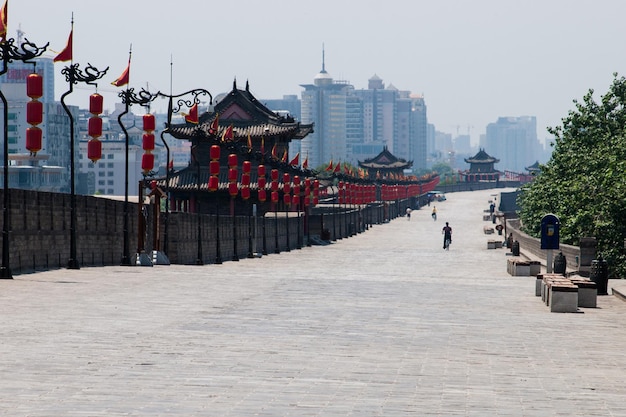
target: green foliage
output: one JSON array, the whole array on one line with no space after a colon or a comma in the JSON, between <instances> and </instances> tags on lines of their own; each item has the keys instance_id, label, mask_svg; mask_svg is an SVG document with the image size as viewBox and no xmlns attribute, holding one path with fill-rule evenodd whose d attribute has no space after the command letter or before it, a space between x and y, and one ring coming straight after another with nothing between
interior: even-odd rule
<instances>
[{"instance_id":1,"label":"green foliage","mask_svg":"<svg viewBox=\"0 0 626 417\"><path fill-rule=\"evenodd\" d=\"M562 243L578 245L580 237L596 237L598 241L598 250L608 262L614 275L626 277L626 259L623 248L626 235L626 205L623 200L626 193L626 78L615 75L609 91L598 102L594 101L592 89L585 95L582 102L574 101L575 106L562 121L562 125L548 130L554 137L552 159L541 167L541 172L534 181L523 187L519 203L521 209L520 216L524 229L528 234L538 237L540 233L540 221L545 214L552 213L559 217L561 224L560 235Z\"/></svg>"},{"instance_id":2,"label":"green foliage","mask_svg":"<svg viewBox=\"0 0 626 417\"><path fill-rule=\"evenodd\" d=\"M453 173L453 169L452 168L449 164L441 162L437 163L432 166L432 171L437 172L440 176L444 176L445 174L449 174Z\"/></svg>"}]
</instances>

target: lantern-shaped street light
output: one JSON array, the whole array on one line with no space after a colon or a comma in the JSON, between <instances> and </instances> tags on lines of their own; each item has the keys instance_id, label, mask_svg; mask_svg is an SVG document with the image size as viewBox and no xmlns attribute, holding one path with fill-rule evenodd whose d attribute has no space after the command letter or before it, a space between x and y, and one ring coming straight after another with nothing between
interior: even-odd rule
<instances>
[{"instance_id":1,"label":"lantern-shaped street light","mask_svg":"<svg viewBox=\"0 0 626 417\"><path fill-rule=\"evenodd\" d=\"M219 161L221 153L221 147L218 145L212 145L210 149L210 155L209 172L210 174L208 186L209 191L214 193L216 213L215 222L216 244L216 251L215 264L222 264L220 244L219 223L219 202L217 192L219 185L219 179L220 165Z\"/></svg>"},{"instance_id":2,"label":"lantern-shaped street light","mask_svg":"<svg viewBox=\"0 0 626 417\"><path fill-rule=\"evenodd\" d=\"M88 158L95 164L102 156L102 144L99 139L102 135L102 129L103 125L102 120L99 116L103 111L103 96L96 93L90 96L90 102L89 111L92 115L88 121L88 135L92 138L88 142Z\"/></svg>"},{"instance_id":3,"label":"lantern-shaped street light","mask_svg":"<svg viewBox=\"0 0 626 417\"><path fill-rule=\"evenodd\" d=\"M36 73L31 73L27 78L27 96L32 99L27 104L27 123L32 126L26 129L26 147L32 156L34 156L42 149L42 130L37 126L43 122L43 104L38 99L43 96L43 77Z\"/></svg>"},{"instance_id":4,"label":"lantern-shaped street light","mask_svg":"<svg viewBox=\"0 0 626 417\"><path fill-rule=\"evenodd\" d=\"M10 267L10 242L9 238L10 224L10 199L9 176L9 161L8 157L9 151L8 128L8 101L0 88L0 99L3 105L3 142L4 146L3 155L4 172L3 191L3 218L2 241L2 264L0 267L0 279L13 279ZM8 70L8 63L15 61L20 61L26 63L34 63L33 59L43 54L46 50L48 44L42 47L37 46L26 39L21 45L15 45L15 40L12 38L6 40L6 31L0 40L0 60L2 63L0 70L0 76L6 74ZM6 30L6 19L3 23L5 32Z\"/></svg>"}]
</instances>

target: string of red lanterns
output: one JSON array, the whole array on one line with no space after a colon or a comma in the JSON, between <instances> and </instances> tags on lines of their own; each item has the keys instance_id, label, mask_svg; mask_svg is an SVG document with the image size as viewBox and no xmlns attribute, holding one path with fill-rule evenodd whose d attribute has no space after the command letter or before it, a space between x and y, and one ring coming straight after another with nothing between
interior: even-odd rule
<instances>
[{"instance_id":1,"label":"string of red lanterns","mask_svg":"<svg viewBox=\"0 0 626 417\"><path fill-rule=\"evenodd\" d=\"M155 150L155 137L154 132L156 128L156 123L155 116L152 114L148 113L143 116L143 128L144 132L142 140L142 146L145 153L143 153L141 166L144 176L154 169L155 154L151 153Z\"/></svg>"},{"instance_id":2,"label":"string of red lanterns","mask_svg":"<svg viewBox=\"0 0 626 417\"><path fill-rule=\"evenodd\" d=\"M27 90L27 96L32 99L27 104L27 123L32 126L26 129L26 149L30 151L31 155L35 156L42 148L42 130L37 126L43 122L43 104L37 99L43 97L43 77L36 73L32 73L27 76L26 84Z\"/></svg>"},{"instance_id":3,"label":"string of red lanterns","mask_svg":"<svg viewBox=\"0 0 626 417\"><path fill-rule=\"evenodd\" d=\"M220 165L219 161L221 152L221 147L218 145L212 145L210 149L210 156L209 171L210 175L209 179L208 184L209 191L213 192L217 190L219 186L219 177Z\"/></svg>"},{"instance_id":4,"label":"string of red lanterns","mask_svg":"<svg viewBox=\"0 0 626 417\"><path fill-rule=\"evenodd\" d=\"M99 116L103 111L103 96L97 93L93 93L89 99L89 111L93 116L89 118L88 125L88 135L92 138L88 142L88 158L95 164L102 156L102 143L99 139L102 134L102 129L103 125L102 120Z\"/></svg>"}]
</instances>

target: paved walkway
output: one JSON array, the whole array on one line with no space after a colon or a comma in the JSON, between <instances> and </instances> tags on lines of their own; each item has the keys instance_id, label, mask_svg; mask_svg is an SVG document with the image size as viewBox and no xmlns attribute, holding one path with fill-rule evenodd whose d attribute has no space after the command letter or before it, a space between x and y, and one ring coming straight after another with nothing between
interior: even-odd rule
<instances>
[{"instance_id":1,"label":"paved walkway","mask_svg":"<svg viewBox=\"0 0 626 417\"><path fill-rule=\"evenodd\" d=\"M0 283L0 416L9 416L551 416L626 416L625 302L614 296L599 297L598 307L575 314L550 313L534 293L535 277L510 277L506 272L506 249L487 250L482 215L494 190L449 194L446 202L436 203L440 220L433 222L428 208L413 212L410 222L402 218L326 247L314 247L221 265L87 268L24 275ZM451 251L442 250L441 227L449 220L454 231Z\"/></svg>"}]
</instances>

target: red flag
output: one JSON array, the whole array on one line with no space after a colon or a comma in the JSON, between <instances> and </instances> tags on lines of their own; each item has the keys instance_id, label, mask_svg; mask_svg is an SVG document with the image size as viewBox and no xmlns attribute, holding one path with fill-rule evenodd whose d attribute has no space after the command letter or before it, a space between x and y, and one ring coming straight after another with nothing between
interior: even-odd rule
<instances>
[{"instance_id":1,"label":"red flag","mask_svg":"<svg viewBox=\"0 0 626 417\"><path fill-rule=\"evenodd\" d=\"M222 137L222 142L224 142L227 140L232 140L233 138L233 127L231 124L229 127L224 130Z\"/></svg>"},{"instance_id":2,"label":"red flag","mask_svg":"<svg viewBox=\"0 0 626 417\"><path fill-rule=\"evenodd\" d=\"M277 159L278 159L277 156L277 151L276 146L277 146L275 143L272 149L271 154L272 158Z\"/></svg>"},{"instance_id":3,"label":"red flag","mask_svg":"<svg viewBox=\"0 0 626 417\"><path fill-rule=\"evenodd\" d=\"M119 87L125 85L129 83L130 62L130 56L129 58L128 64L127 66L123 73L114 81L111 84L117 87Z\"/></svg>"},{"instance_id":4,"label":"red flag","mask_svg":"<svg viewBox=\"0 0 626 417\"><path fill-rule=\"evenodd\" d=\"M4 41L6 39L8 23L8 0L5 0L5 1L4 5L0 11L0 40Z\"/></svg>"},{"instance_id":5,"label":"red flag","mask_svg":"<svg viewBox=\"0 0 626 417\"><path fill-rule=\"evenodd\" d=\"M289 163L289 165L295 166L299 165L299 151L295 156Z\"/></svg>"},{"instance_id":6,"label":"red flag","mask_svg":"<svg viewBox=\"0 0 626 417\"><path fill-rule=\"evenodd\" d=\"M59 62L72 61L73 57L73 28L70 32L67 43L65 47L53 60L53 62Z\"/></svg>"},{"instance_id":7,"label":"red flag","mask_svg":"<svg viewBox=\"0 0 626 417\"><path fill-rule=\"evenodd\" d=\"M333 172L335 173L339 173L340 171L341 166L341 162L338 162Z\"/></svg>"},{"instance_id":8,"label":"red flag","mask_svg":"<svg viewBox=\"0 0 626 417\"><path fill-rule=\"evenodd\" d=\"M308 153L307 156L304 161L302 165L303 170L304 169L308 169Z\"/></svg>"},{"instance_id":9,"label":"red flag","mask_svg":"<svg viewBox=\"0 0 626 417\"><path fill-rule=\"evenodd\" d=\"M168 165L168 169L170 170L173 170L174 168L174 161L172 160L171 159Z\"/></svg>"},{"instance_id":10,"label":"red flag","mask_svg":"<svg viewBox=\"0 0 626 417\"><path fill-rule=\"evenodd\" d=\"M325 170L326 171L328 172L333 170L333 165L332 158L329 163L329 164Z\"/></svg>"},{"instance_id":11,"label":"red flag","mask_svg":"<svg viewBox=\"0 0 626 417\"><path fill-rule=\"evenodd\" d=\"M281 159L282 162L287 162L288 153L286 148L285 147L282 158Z\"/></svg>"},{"instance_id":12,"label":"red flag","mask_svg":"<svg viewBox=\"0 0 626 417\"><path fill-rule=\"evenodd\" d=\"M344 174L349 175L351 174L350 169L346 163L344 163Z\"/></svg>"},{"instance_id":13,"label":"red flag","mask_svg":"<svg viewBox=\"0 0 626 417\"><path fill-rule=\"evenodd\" d=\"M190 107L189 114L185 115L185 121L189 123L196 124L198 124L198 106L195 102L191 108Z\"/></svg>"},{"instance_id":14,"label":"red flag","mask_svg":"<svg viewBox=\"0 0 626 417\"><path fill-rule=\"evenodd\" d=\"M215 118L211 124L209 131L210 135L214 135L218 132L219 128L219 114L216 114Z\"/></svg>"}]
</instances>

